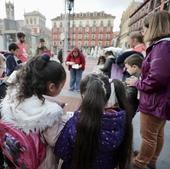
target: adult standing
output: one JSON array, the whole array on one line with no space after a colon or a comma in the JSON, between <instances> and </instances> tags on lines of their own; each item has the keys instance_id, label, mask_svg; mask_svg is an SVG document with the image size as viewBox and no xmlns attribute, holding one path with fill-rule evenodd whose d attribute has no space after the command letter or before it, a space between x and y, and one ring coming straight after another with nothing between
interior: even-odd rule
<instances>
[{"instance_id":1,"label":"adult standing","mask_svg":"<svg viewBox=\"0 0 170 169\"><path fill-rule=\"evenodd\" d=\"M78 48L74 48L67 57L66 62L66 66L67 64L70 72L70 89L68 90L73 91L75 90L79 92L80 90L80 82L82 78L82 74L85 68L85 58L83 54L82 54Z\"/></svg>"},{"instance_id":2,"label":"adult standing","mask_svg":"<svg viewBox=\"0 0 170 169\"><path fill-rule=\"evenodd\" d=\"M134 167L138 169L145 169L148 163L149 169L156 169L156 163L162 149L164 140L164 128L166 120L170 120L170 60L170 13L164 11L154 13L147 17L144 23L144 38L146 42L150 42L150 45L146 52L146 57L143 63L141 81L134 78L127 81L128 85L136 86L140 93L140 100L139 109L141 113L140 118L141 133L142 141L140 150L137 156L134 158L133 163Z\"/></svg>"},{"instance_id":3,"label":"adult standing","mask_svg":"<svg viewBox=\"0 0 170 169\"><path fill-rule=\"evenodd\" d=\"M130 47L131 47L133 51L139 52L143 54L144 57L146 54L146 47L143 40L143 36L141 32L137 31L130 34L130 40L129 44L130 42Z\"/></svg>"},{"instance_id":4,"label":"adult standing","mask_svg":"<svg viewBox=\"0 0 170 169\"><path fill-rule=\"evenodd\" d=\"M17 33L18 42L17 43L18 48L19 46L18 56L19 60L23 61L22 62L22 63L27 61L28 57L27 50L26 52L27 49L25 41L25 34L22 32L18 32L20 33Z\"/></svg>"}]
</instances>

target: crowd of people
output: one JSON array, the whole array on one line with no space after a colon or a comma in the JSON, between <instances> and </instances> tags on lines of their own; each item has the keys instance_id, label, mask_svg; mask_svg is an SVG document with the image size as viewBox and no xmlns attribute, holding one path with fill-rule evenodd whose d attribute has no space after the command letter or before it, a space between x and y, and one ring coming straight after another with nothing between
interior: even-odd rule
<instances>
[{"instance_id":1,"label":"crowd of people","mask_svg":"<svg viewBox=\"0 0 170 169\"><path fill-rule=\"evenodd\" d=\"M70 91L80 92L81 100L81 104L75 111L72 117L63 111L64 104L58 100L58 96L62 90L66 80L66 71L62 63L64 62L62 51L59 52L60 63L51 59L51 53L45 45L45 40L42 38L36 52L36 56L30 59L26 53L25 36L23 33L18 33L18 43L13 43L9 45L9 52L6 56L0 55L0 96L1 98L0 111L1 118L0 123L0 169L4 169L6 165L10 169L16 168L29 169L139 169L157 169L157 162L163 146L164 134L164 128L167 120L170 120L170 27L170 13L163 11L151 14L144 20L144 32L134 32L130 37L130 44L132 49L124 52L117 56L113 51L106 51L103 55L99 57L97 65L93 72L82 79L82 75L86 65L85 58L83 54L78 48L74 48L68 55L65 62L70 72ZM132 121L137 112L140 112L140 131L142 142L139 150L134 150L132 145L133 137ZM11 77L15 71L15 77Z\"/></svg>"}]
</instances>

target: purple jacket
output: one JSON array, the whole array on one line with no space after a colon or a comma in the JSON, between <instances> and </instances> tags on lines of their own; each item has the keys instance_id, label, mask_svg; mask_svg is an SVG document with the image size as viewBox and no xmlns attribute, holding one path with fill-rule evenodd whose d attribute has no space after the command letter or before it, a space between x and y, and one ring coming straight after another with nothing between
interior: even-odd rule
<instances>
[{"instance_id":1,"label":"purple jacket","mask_svg":"<svg viewBox=\"0 0 170 169\"><path fill-rule=\"evenodd\" d=\"M118 111L113 110L103 114L101 124L101 128L99 146L99 153L98 151L97 157L93 164L93 169L111 169L115 168L118 164L117 155L118 150L117 150L119 146L122 142L124 134L124 130L126 117L125 112L124 110ZM79 112L75 112L74 116L67 122L59 137L55 146L55 155L64 161L62 165L61 169L70 169L70 167L72 160L72 156L74 145L75 143L77 130L76 129L76 125L79 119Z\"/></svg>"},{"instance_id":2,"label":"purple jacket","mask_svg":"<svg viewBox=\"0 0 170 169\"><path fill-rule=\"evenodd\" d=\"M143 63L142 68L142 75L141 80L137 81L136 86L139 91L140 89L140 101L139 108L140 112L141 112L152 115L165 120L170 120L170 38L165 38L158 41L149 47L146 52L147 55Z\"/></svg>"}]
</instances>

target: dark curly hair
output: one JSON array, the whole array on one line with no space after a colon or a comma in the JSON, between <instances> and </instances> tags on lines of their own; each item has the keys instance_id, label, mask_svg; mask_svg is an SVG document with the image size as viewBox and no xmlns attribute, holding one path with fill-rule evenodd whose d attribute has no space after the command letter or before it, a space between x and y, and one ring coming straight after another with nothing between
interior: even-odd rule
<instances>
[{"instance_id":1,"label":"dark curly hair","mask_svg":"<svg viewBox=\"0 0 170 169\"><path fill-rule=\"evenodd\" d=\"M47 86L49 82L55 83L57 87L58 86L66 79L66 73L62 65L55 61L51 61L49 56L45 55L41 56L39 56L31 59L31 60L27 62L25 66L23 66L17 75L15 83L15 85L13 86L17 87L18 91L17 92L17 99L21 102L25 99L35 95L44 102L44 98L43 95L47 94L48 91Z\"/></svg>"}]
</instances>

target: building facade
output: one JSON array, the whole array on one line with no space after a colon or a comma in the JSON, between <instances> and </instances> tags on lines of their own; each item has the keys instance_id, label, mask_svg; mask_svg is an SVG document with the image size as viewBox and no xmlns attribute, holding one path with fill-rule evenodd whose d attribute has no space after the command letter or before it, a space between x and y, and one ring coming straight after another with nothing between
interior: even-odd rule
<instances>
[{"instance_id":1,"label":"building facade","mask_svg":"<svg viewBox=\"0 0 170 169\"><path fill-rule=\"evenodd\" d=\"M90 49L96 47L94 46L107 47L112 45L113 33L113 29L115 16L110 15L103 12L97 12L91 13L87 12L89 13L82 13L72 14L70 17L69 41L69 44L70 48L77 47L91 50ZM53 47L56 48L61 48L63 47L64 39L63 34L64 36L64 15L62 15L52 19L52 33Z\"/></svg>"},{"instance_id":2,"label":"building facade","mask_svg":"<svg viewBox=\"0 0 170 169\"><path fill-rule=\"evenodd\" d=\"M129 26L130 20L130 16L137 8L141 3L139 2L135 2L135 1L131 3L127 9L123 12L121 20L120 28L120 32L117 46L125 49L128 48L129 48L129 34L130 30Z\"/></svg>"},{"instance_id":3,"label":"building facade","mask_svg":"<svg viewBox=\"0 0 170 169\"><path fill-rule=\"evenodd\" d=\"M26 28L30 28L31 29L31 33L33 37L34 40L33 40L35 44L35 40L36 42L36 47L38 44L38 42L40 38L41 38L45 39L46 43L46 46L49 48L51 48L51 32L46 26L46 20L45 16L38 11L32 11L34 12L25 13L24 16L25 26ZM35 46L34 47L35 49ZM34 49L33 50L34 52Z\"/></svg>"},{"instance_id":4,"label":"building facade","mask_svg":"<svg viewBox=\"0 0 170 169\"><path fill-rule=\"evenodd\" d=\"M146 0L131 14L130 19L129 28L130 26L130 32L136 31L140 31L142 29L143 25L143 21L146 16L154 12L162 10L166 10L170 12L170 0Z\"/></svg>"}]
</instances>

